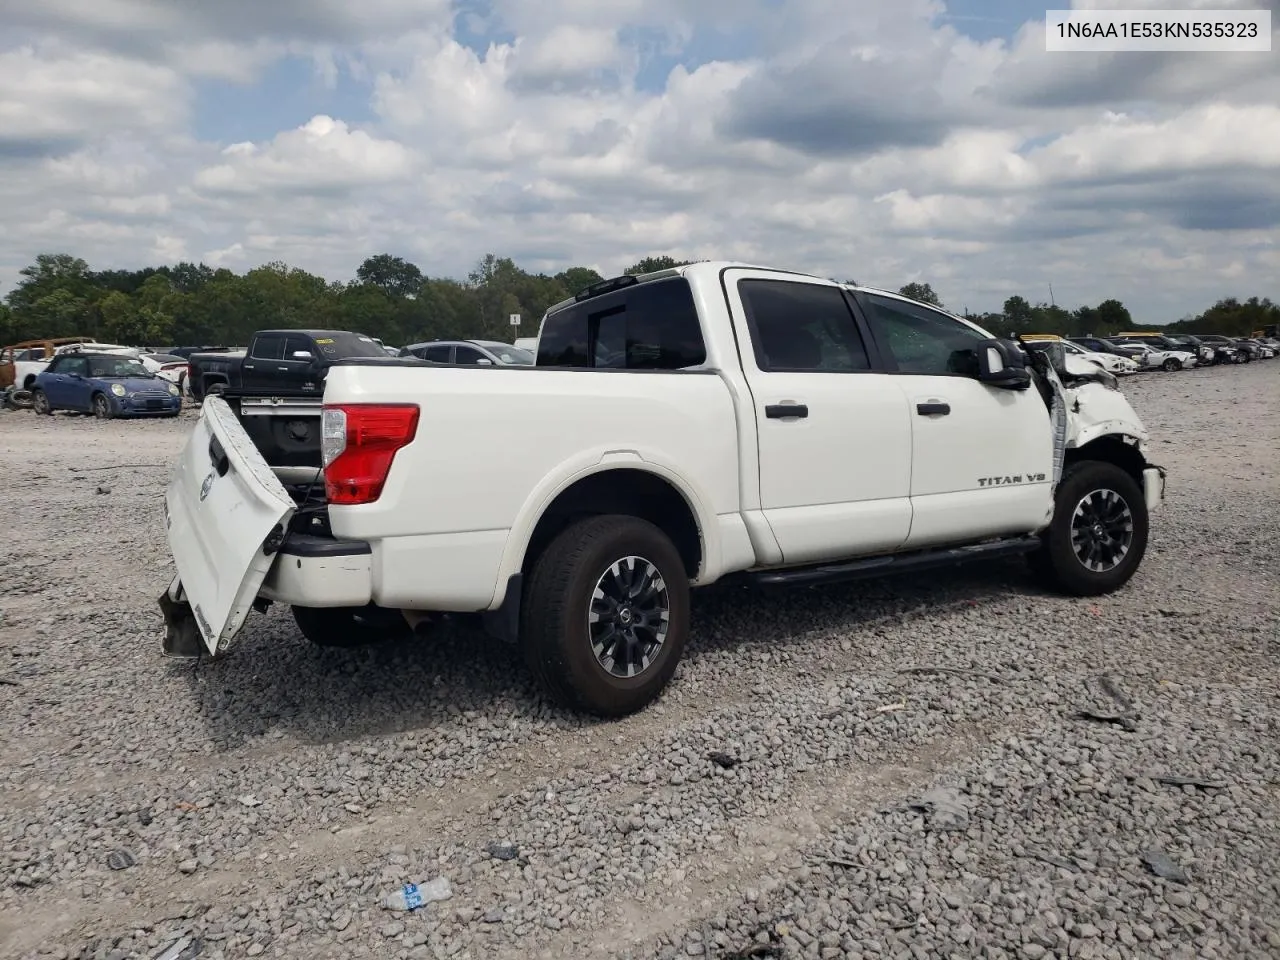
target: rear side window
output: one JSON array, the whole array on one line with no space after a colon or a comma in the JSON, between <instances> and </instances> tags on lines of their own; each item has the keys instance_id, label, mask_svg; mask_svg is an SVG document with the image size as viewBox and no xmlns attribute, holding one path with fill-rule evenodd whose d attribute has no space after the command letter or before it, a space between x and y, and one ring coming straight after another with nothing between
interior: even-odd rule
<instances>
[{"instance_id":1,"label":"rear side window","mask_svg":"<svg viewBox=\"0 0 1280 960\"><path fill-rule=\"evenodd\" d=\"M428 347L421 349L417 352L419 357L428 361L438 363L451 363L452 345L438 345Z\"/></svg>"},{"instance_id":2,"label":"rear side window","mask_svg":"<svg viewBox=\"0 0 1280 960\"><path fill-rule=\"evenodd\" d=\"M283 356L285 337L278 335L264 335L255 339L252 350L251 356L256 359L271 360L282 360Z\"/></svg>"},{"instance_id":3,"label":"rear side window","mask_svg":"<svg viewBox=\"0 0 1280 960\"><path fill-rule=\"evenodd\" d=\"M763 279L739 281L738 288L747 316L757 365L760 370L774 372L854 372L870 370L869 357L853 316L840 288L812 283Z\"/></svg>"},{"instance_id":4,"label":"rear side window","mask_svg":"<svg viewBox=\"0 0 1280 960\"><path fill-rule=\"evenodd\" d=\"M688 282L680 276L634 284L564 308L545 318L538 343L537 365L558 367L673 370L705 364L706 352L697 311Z\"/></svg>"}]
</instances>

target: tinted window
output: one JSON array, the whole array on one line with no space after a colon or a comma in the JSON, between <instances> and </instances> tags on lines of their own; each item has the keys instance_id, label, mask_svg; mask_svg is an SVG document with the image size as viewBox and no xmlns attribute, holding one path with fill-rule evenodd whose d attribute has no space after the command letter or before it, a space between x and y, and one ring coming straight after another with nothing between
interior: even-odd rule
<instances>
[{"instance_id":1,"label":"tinted window","mask_svg":"<svg viewBox=\"0 0 1280 960\"><path fill-rule=\"evenodd\" d=\"M315 351L315 347L309 338L300 336L290 336L286 338L283 358L287 360L298 359L294 357L294 353L304 351L314 357Z\"/></svg>"},{"instance_id":2,"label":"tinted window","mask_svg":"<svg viewBox=\"0 0 1280 960\"><path fill-rule=\"evenodd\" d=\"M277 335L265 335L255 339L251 355L254 359L275 360L283 359L285 337Z\"/></svg>"},{"instance_id":3,"label":"tinted window","mask_svg":"<svg viewBox=\"0 0 1280 960\"><path fill-rule=\"evenodd\" d=\"M763 371L851 372L871 369L868 355L842 291L838 287L779 280L741 280L737 286L747 314L757 365Z\"/></svg>"},{"instance_id":4,"label":"tinted window","mask_svg":"<svg viewBox=\"0 0 1280 960\"><path fill-rule=\"evenodd\" d=\"M917 304L870 294L865 296L878 335L896 362L900 372L927 375L953 375L976 376L978 371L976 343L985 339L985 335L946 315Z\"/></svg>"},{"instance_id":5,"label":"tinted window","mask_svg":"<svg viewBox=\"0 0 1280 960\"><path fill-rule=\"evenodd\" d=\"M419 356L429 361L439 363L447 363L451 362L451 357L452 347L449 345L438 345L428 347L419 351Z\"/></svg>"},{"instance_id":6,"label":"tinted window","mask_svg":"<svg viewBox=\"0 0 1280 960\"><path fill-rule=\"evenodd\" d=\"M459 364L476 364L483 359L489 359L479 350L469 346L459 345L455 348L455 362Z\"/></svg>"},{"instance_id":7,"label":"tinted window","mask_svg":"<svg viewBox=\"0 0 1280 960\"><path fill-rule=\"evenodd\" d=\"M700 365L707 359L697 311L688 282L680 276L628 286L566 307L546 317L538 341L537 365L583 368L674 369Z\"/></svg>"},{"instance_id":8,"label":"tinted window","mask_svg":"<svg viewBox=\"0 0 1280 960\"><path fill-rule=\"evenodd\" d=\"M89 367L88 358L82 357L67 357L61 359L57 368L57 372L61 374L75 374L88 377L89 373Z\"/></svg>"}]
</instances>

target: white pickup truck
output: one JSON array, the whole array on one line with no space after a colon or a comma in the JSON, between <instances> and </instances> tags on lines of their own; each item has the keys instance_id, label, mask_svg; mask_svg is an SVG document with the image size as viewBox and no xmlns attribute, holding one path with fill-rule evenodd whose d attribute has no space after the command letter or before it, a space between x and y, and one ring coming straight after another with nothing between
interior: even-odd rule
<instances>
[{"instance_id":1,"label":"white pickup truck","mask_svg":"<svg viewBox=\"0 0 1280 960\"><path fill-rule=\"evenodd\" d=\"M1114 591L1131 578L1147 547L1148 515L1164 496L1164 470L1146 460L1146 431L1112 376L1094 366L1072 372L1059 351L1032 352L935 308L883 291L740 263L704 262L643 276L603 281L549 310L541 323L536 367L446 367L411 358L352 359L332 366L323 394L323 458L312 484L297 485L297 470L273 471L222 399L209 398L166 491L166 522L177 573L160 602L167 624L164 652L172 656L221 655L253 609L288 603L303 634L320 645L346 646L406 630L432 612L479 612L491 633L521 646L534 673L554 696L578 709L614 717L639 709L658 695L673 674L690 630L690 589L733 577L758 584L815 584L1023 553L1047 585L1077 597Z\"/></svg>"}]
</instances>

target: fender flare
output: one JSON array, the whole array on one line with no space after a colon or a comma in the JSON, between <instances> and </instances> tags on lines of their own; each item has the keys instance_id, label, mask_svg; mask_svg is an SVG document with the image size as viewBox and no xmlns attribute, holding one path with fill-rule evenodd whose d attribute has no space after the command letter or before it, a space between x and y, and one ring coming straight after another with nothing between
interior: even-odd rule
<instances>
[{"instance_id":1,"label":"fender flare","mask_svg":"<svg viewBox=\"0 0 1280 960\"><path fill-rule=\"evenodd\" d=\"M721 546L716 514L708 507L709 499L701 488L652 451L598 449L580 454L562 464L535 487L523 503L509 532L500 563L494 593L488 609L495 609L502 604L509 578L521 571L535 527L553 502L574 484L590 476L620 469L644 471L667 482L683 497L698 527L702 557L695 583L707 578L709 570L718 572L721 562Z\"/></svg>"}]
</instances>

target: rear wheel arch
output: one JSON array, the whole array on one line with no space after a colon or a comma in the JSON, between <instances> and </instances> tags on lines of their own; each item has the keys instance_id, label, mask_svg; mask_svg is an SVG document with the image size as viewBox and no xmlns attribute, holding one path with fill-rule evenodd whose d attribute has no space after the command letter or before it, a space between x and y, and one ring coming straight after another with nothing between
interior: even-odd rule
<instances>
[{"instance_id":1,"label":"rear wheel arch","mask_svg":"<svg viewBox=\"0 0 1280 960\"><path fill-rule=\"evenodd\" d=\"M593 516L610 515L633 516L653 524L669 538L678 552L690 580L694 580L707 565L707 537L697 511L687 494L668 479L651 470L630 466L608 468L581 477L563 488L542 511L531 532L523 551L518 569L527 577L540 555L561 532L580 520Z\"/></svg>"}]
</instances>

